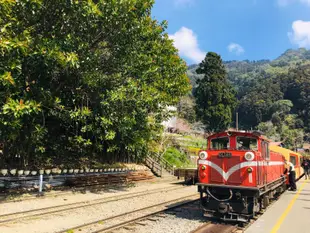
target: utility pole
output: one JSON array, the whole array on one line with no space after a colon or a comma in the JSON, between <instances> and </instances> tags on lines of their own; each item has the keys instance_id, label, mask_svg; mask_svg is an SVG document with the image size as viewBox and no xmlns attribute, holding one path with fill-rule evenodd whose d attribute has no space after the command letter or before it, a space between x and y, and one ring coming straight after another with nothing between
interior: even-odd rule
<instances>
[{"instance_id":1,"label":"utility pole","mask_svg":"<svg viewBox=\"0 0 310 233\"><path fill-rule=\"evenodd\" d=\"M236 129L238 132L238 111L236 114Z\"/></svg>"}]
</instances>

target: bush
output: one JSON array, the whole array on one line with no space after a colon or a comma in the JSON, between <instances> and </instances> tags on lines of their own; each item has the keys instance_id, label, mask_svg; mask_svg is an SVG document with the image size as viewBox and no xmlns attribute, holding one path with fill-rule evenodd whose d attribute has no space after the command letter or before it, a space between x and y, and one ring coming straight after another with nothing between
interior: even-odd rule
<instances>
[{"instance_id":1,"label":"bush","mask_svg":"<svg viewBox=\"0 0 310 233\"><path fill-rule=\"evenodd\" d=\"M180 151L173 147L169 147L163 156L169 163L176 166L177 167L182 167L187 166L191 164L189 160L186 155L186 154L180 152Z\"/></svg>"}]
</instances>

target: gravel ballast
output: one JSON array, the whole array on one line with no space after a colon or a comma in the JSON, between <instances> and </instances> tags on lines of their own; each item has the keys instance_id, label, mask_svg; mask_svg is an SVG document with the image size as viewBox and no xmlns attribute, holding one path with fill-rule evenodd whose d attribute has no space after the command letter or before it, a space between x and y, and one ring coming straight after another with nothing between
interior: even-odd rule
<instances>
[{"instance_id":1,"label":"gravel ballast","mask_svg":"<svg viewBox=\"0 0 310 233\"><path fill-rule=\"evenodd\" d=\"M38 233L45 232L47 233L60 231L79 225L109 217L133 210L141 208L193 194L197 194L197 188L193 186L183 188L173 191L169 191L137 197L129 199L100 204L70 211L63 212L46 216L37 217L0 225L0 233L25 233L29 232ZM137 186L138 187L127 188L127 190L119 190L111 192L106 192L98 194L89 193L85 194L79 194L50 198L24 201L19 203L6 203L0 205L0 210L2 214L28 210L69 203L73 203L83 201L89 201L104 197L108 197L144 191L147 193L148 191L166 187L181 186L167 183L144 183ZM156 231L160 233L165 231Z\"/></svg>"},{"instance_id":2,"label":"gravel ballast","mask_svg":"<svg viewBox=\"0 0 310 233\"><path fill-rule=\"evenodd\" d=\"M129 228L123 228L113 232L123 233L127 233L131 232L138 233L157 233L161 232L170 233L188 233L193 231L205 223L207 220L203 215L199 205L199 201L192 204L186 205L184 207L178 208L176 212L169 211L160 217L154 217L154 218L153 221L145 220L139 222L133 225ZM154 219L158 218L155 222L154 220Z\"/></svg>"}]
</instances>

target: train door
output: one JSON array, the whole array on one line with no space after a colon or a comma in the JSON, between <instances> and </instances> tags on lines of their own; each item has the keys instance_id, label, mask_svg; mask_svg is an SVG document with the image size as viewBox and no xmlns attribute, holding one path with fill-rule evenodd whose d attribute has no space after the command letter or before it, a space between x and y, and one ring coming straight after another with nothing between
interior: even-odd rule
<instances>
[{"instance_id":1,"label":"train door","mask_svg":"<svg viewBox=\"0 0 310 233\"><path fill-rule=\"evenodd\" d=\"M269 145L269 143L263 140L261 142L261 159L260 164L258 164L259 169L260 177L259 183L260 185L268 183L267 182L267 162L270 158Z\"/></svg>"},{"instance_id":2,"label":"train door","mask_svg":"<svg viewBox=\"0 0 310 233\"><path fill-rule=\"evenodd\" d=\"M257 180L257 184L258 186L263 184L263 170L261 164L262 166L262 154L261 152L257 158L257 174L256 176Z\"/></svg>"},{"instance_id":3,"label":"train door","mask_svg":"<svg viewBox=\"0 0 310 233\"><path fill-rule=\"evenodd\" d=\"M290 162L294 165L296 174L296 178L297 178L301 175L300 166L301 165L297 155L294 154L290 154Z\"/></svg>"},{"instance_id":4,"label":"train door","mask_svg":"<svg viewBox=\"0 0 310 233\"><path fill-rule=\"evenodd\" d=\"M261 164L262 166L262 152L258 154L259 156L257 158L257 173L256 177L257 181L257 185L262 185L263 183L263 172ZM259 141L260 145L260 151L262 151L262 141Z\"/></svg>"}]
</instances>

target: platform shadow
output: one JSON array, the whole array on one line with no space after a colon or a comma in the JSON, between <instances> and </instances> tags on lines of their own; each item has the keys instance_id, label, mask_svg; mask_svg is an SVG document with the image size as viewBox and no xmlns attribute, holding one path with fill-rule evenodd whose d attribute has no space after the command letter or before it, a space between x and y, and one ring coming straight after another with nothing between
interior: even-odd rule
<instances>
[{"instance_id":1,"label":"platform shadow","mask_svg":"<svg viewBox=\"0 0 310 233\"><path fill-rule=\"evenodd\" d=\"M190 220L195 220L201 222L209 221L203 216L203 212L201 208L200 207L200 203L199 199L198 199L193 202L182 204L191 200L185 200L169 205L165 206L169 209L164 212L168 215L175 216L173 217L178 218Z\"/></svg>"},{"instance_id":2,"label":"platform shadow","mask_svg":"<svg viewBox=\"0 0 310 233\"><path fill-rule=\"evenodd\" d=\"M222 221L217 219L206 217L204 216L203 211L200 206L200 200L198 199L194 202L190 202L192 203L181 205L183 206L175 207L174 209L175 204L171 205L167 205L168 209L169 207L173 208L166 211L165 212L165 213L179 219L184 219L192 221L196 221L200 223L204 223L209 222L213 224L215 224L236 225L236 222L232 222L230 223ZM177 204L183 204L183 200L182 202L176 203Z\"/></svg>"}]
</instances>

